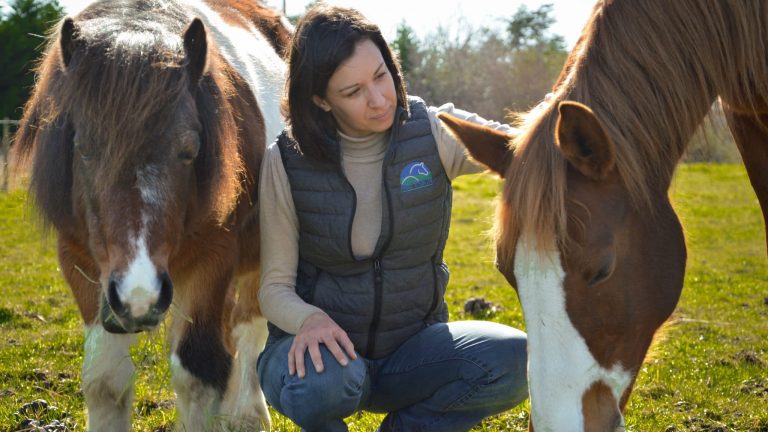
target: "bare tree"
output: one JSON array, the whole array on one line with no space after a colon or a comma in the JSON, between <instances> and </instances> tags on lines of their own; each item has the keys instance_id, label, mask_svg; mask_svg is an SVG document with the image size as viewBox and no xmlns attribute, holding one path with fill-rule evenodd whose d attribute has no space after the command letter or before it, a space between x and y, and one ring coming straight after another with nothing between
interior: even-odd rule
<instances>
[{"instance_id":1,"label":"bare tree","mask_svg":"<svg viewBox=\"0 0 768 432\"><path fill-rule=\"evenodd\" d=\"M420 96L432 104L441 104L449 101L464 109L475 112L487 118L502 119L511 111L523 111L537 103L549 90L557 77L567 54L562 37L550 35L547 30L553 21L549 17L550 7L545 6L533 12L522 7L515 16L505 21L506 29L502 31L488 27L475 28L466 23L460 23L461 31L458 35L445 27L439 27L422 41L416 40L411 30L403 23L398 30L398 37L394 45L403 63L407 65L406 78L410 92Z\"/></svg>"}]
</instances>

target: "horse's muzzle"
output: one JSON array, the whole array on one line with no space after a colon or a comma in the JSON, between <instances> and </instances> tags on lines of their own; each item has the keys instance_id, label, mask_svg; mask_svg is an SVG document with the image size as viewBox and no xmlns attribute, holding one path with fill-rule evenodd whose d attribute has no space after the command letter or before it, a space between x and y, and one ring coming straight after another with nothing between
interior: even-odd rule
<instances>
[{"instance_id":1,"label":"horse's muzzle","mask_svg":"<svg viewBox=\"0 0 768 432\"><path fill-rule=\"evenodd\" d=\"M101 320L106 330L113 333L133 333L152 329L158 325L162 320L171 303L173 294L173 286L169 274L165 271L156 278L157 283L155 287L131 286L132 287L121 286L124 282L121 276L116 272L112 272L107 286L105 304L102 305Z\"/></svg>"}]
</instances>

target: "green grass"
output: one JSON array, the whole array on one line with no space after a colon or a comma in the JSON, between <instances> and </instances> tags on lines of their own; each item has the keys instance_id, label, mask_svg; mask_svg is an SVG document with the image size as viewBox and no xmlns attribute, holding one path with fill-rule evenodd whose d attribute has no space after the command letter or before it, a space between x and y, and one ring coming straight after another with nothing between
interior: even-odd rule
<instances>
[{"instance_id":1,"label":"green grass","mask_svg":"<svg viewBox=\"0 0 768 432\"><path fill-rule=\"evenodd\" d=\"M684 291L673 320L655 346L653 357L644 365L626 413L629 431L768 431L768 273L762 217L742 167L733 165L682 165L670 191L684 225L689 247L688 268ZM77 431L84 429L84 404L79 385L83 338L81 321L68 290L58 272L53 238L42 241L22 193L0 194L0 431L15 430L25 418L39 418L44 425L57 419ZM494 247L485 235L492 225L494 199L501 185L490 176L468 176L455 181L453 224L446 255L452 274L447 299L453 320L464 319L463 304L470 297L482 296L501 308L483 318L523 328L523 316L515 293L493 266ZM132 355L137 366L134 429L138 431L170 430L175 417L162 331L142 336ZM526 431L528 403L507 413L484 421L475 431ZM352 431L373 431L381 415L359 414L346 419ZM44 398L54 409L20 412L25 403ZM275 431L299 431L288 420L273 412Z\"/></svg>"}]
</instances>

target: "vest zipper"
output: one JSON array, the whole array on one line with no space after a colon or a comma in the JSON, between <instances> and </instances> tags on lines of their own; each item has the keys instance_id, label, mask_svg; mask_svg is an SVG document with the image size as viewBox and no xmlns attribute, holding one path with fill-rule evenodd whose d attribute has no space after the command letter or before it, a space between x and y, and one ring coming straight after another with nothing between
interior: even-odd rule
<instances>
[{"instance_id":1,"label":"vest zipper","mask_svg":"<svg viewBox=\"0 0 768 432\"><path fill-rule=\"evenodd\" d=\"M368 341L366 352L368 356L372 356L375 349L375 335L380 320L382 303L383 288L381 266L380 258L376 258L373 260L374 280L374 306L373 317L369 328Z\"/></svg>"},{"instance_id":2,"label":"vest zipper","mask_svg":"<svg viewBox=\"0 0 768 432\"><path fill-rule=\"evenodd\" d=\"M383 297L383 285L381 265L381 258L388 247L391 240L394 229L394 216L392 208L392 201L390 191L387 182L387 171L388 163L392 160L394 151L395 143L399 128L399 122L395 121L390 132L390 139L386 154L382 164L382 187L386 202L388 216L388 229L387 236L378 252L373 260L374 280L374 311L372 320L369 328L368 341L366 352L368 356L373 356L376 345L375 341L375 337L381 317L381 313Z\"/></svg>"},{"instance_id":3,"label":"vest zipper","mask_svg":"<svg viewBox=\"0 0 768 432\"><path fill-rule=\"evenodd\" d=\"M352 212L348 222L346 233L347 233L347 247L349 255L353 262L358 261L353 252L352 248L351 237L352 227L356 212L357 200L356 192L354 188L347 178L343 166L343 155L339 146L339 152L337 164L338 171L352 195ZM337 143L339 139L337 136Z\"/></svg>"}]
</instances>

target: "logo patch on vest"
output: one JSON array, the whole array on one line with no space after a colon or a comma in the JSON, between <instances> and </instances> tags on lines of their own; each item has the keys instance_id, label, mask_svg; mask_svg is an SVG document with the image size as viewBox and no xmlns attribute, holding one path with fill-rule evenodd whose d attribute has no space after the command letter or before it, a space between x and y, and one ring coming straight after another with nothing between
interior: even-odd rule
<instances>
[{"instance_id":1,"label":"logo patch on vest","mask_svg":"<svg viewBox=\"0 0 768 432\"><path fill-rule=\"evenodd\" d=\"M415 161L408 164L402 171L400 175L401 192L407 192L430 186L433 184L432 174L424 162L419 161Z\"/></svg>"}]
</instances>

